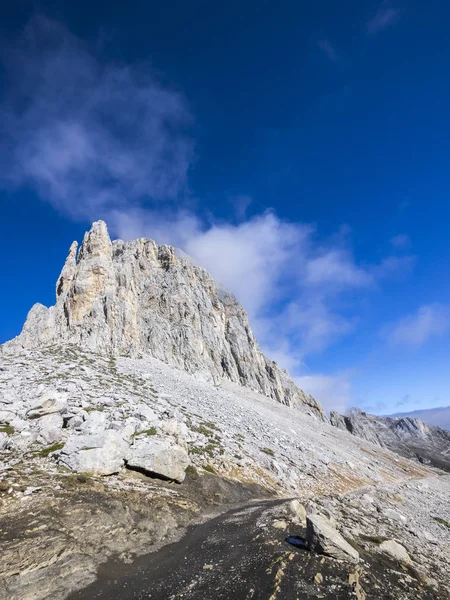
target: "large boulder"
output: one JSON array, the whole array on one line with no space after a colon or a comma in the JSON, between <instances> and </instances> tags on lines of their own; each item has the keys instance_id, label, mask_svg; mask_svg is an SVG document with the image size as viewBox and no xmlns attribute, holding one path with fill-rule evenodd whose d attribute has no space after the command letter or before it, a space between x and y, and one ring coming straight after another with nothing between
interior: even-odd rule
<instances>
[{"instance_id":1,"label":"large boulder","mask_svg":"<svg viewBox=\"0 0 450 600\"><path fill-rule=\"evenodd\" d=\"M385 554L389 556L396 561L402 564L411 565L412 561L405 548L400 544L394 540L386 540L380 544L379 549Z\"/></svg>"},{"instance_id":2,"label":"large boulder","mask_svg":"<svg viewBox=\"0 0 450 600\"><path fill-rule=\"evenodd\" d=\"M40 395L37 404L32 407L27 411L26 416L29 419L37 419L50 414L57 413L64 414L67 410L67 398L65 394L61 394L55 390L44 390Z\"/></svg>"},{"instance_id":3,"label":"large boulder","mask_svg":"<svg viewBox=\"0 0 450 600\"><path fill-rule=\"evenodd\" d=\"M61 440L62 436L63 418L59 413L53 413L44 416L38 419L37 422L39 433L38 441L45 444L52 444Z\"/></svg>"},{"instance_id":4,"label":"large boulder","mask_svg":"<svg viewBox=\"0 0 450 600\"><path fill-rule=\"evenodd\" d=\"M124 463L124 459L127 454L131 432L127 431L122 431L108 430L97 434L77 435L71 436L58 456L58 463L75 471L90 473L94 475L108 475L119 472Z\"/></svg>"},{"instance_id":5,"label":"large boulder","mask_svg":"<svg viewBox=\"0 0 450 600\"><path fill-rule=\"evenodd\" d=\"M309 547L312 551L332 557L341 560L351 561L356 563L359 562L359 554L342 536L335 528L330 520L321 515L312 515L307 517L307 527L306 536Z\"/></svg>"},{"instance_id":6,"label":"large boulder","mask_svg":"<svg viewBox=\"0 0 450 600\"><path fill-rule=\"evenodd\" d=\"M131 468L142 470L148 473L152 473L164 478L176 481L180 483L185 479L185 470L189 466L190 462L189 456L184 448L168 439L153 436L137 437L134 445L129 448L126 458L127 466Z\"/></svg>"}]
</instances>

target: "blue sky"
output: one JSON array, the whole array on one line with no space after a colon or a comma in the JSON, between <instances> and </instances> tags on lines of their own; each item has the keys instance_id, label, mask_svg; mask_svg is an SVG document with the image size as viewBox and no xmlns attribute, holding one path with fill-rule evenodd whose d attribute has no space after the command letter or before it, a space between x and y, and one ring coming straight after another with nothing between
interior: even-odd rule
<instances>
[{"instance_id":1,"label":"blue sky","mask_svg":"<svg viewBox=\"0 0 450 600\"><path fill-rule=\"evenodd\" d=\"M244 304L264 351L290 370L300 385L331 407L342 409L355 405L380 414L450 404L450 293L447 282L450 238L448 234L450 178L447 164L450 135L450 103L448 27L450 7L446 2L347 1L214 3L209 1L131 2L23 2L7 5L0 27L0 228L0 255L3 289L0 299L0 343L18 334L33 302L54 303L54 285L72 239L80 240L92 220L105 218L113 237L131 238L142 235L182 247L232 290Z\"/></svg>"}]
</instances>

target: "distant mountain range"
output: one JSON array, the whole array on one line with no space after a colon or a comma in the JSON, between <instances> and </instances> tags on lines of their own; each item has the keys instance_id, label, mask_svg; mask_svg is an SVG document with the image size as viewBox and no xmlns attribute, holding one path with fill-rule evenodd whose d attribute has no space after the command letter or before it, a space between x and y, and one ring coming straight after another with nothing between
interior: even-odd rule
<instances>
[{"instance_id":1,"label":"distant mountain range","mask_svg":"<svg viewBox=\"0 0 450 600\"><path fill-rule=\"evenodd\" d=\"M442 407L406 412L399 412L388 416L393 417L403 417L418 418L426 424L431 425L438 426L444 429L450 430L450 406Z\"/></svg>"}]
</instances>

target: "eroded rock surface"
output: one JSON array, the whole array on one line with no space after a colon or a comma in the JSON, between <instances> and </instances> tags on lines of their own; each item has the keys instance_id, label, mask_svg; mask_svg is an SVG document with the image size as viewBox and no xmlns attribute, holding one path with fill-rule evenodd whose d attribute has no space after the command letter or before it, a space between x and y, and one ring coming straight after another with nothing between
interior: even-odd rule
<instances>
[{"instance_id":1,"label":"eroded rock surface","mask_svg":"<svg viewBox=\"0 0 450 600\"><path fill-rule=\"evenodd\" d=\"M450 432L435 426L425 424L417 418L403 417L380 417L366 413L355 408L349 415L341 415L331 410L330 418L331 424L354 435L400 454L414 459L424 464L431 464L450 473Z\"/></svg>"},{"instance_id":2,"label":"eroded rock surface","mask_svg":"<svg viewBox=\"0 0 450 600\"><path fill-rule=\"evenodd\" d=\"M310 515L307 519L307 530L306 537L310 550L341 560L349 560L356 563L359 561L359 554L342 536L336 529L331 521L322 515Z\"/></svg>"},{"instance_id":3,"label":"eroded rock surface","mask_svg":"<svg viewBox=\"0 0 450 600\"><path fill-rule=\"evenodd\" d=\"M138 355L144 353L203 378L218 382L224 378L250 388L285 404L297 404L324 421L326 417L319 403L308 394L296 387L286 371L263 355L250 327L245 311L232 294L217 285L210 275L169 246L159 246L149 239L139 239L128 243L118 240L111 242L105 223L99 220L85 236L78 253L76 241L72 245L56 286L56 305L49 308L37 304L31 309L21 335L6 345L6 349L35 348L52 345L72 344L103 353Z\"/></svg>"}]
</instances>

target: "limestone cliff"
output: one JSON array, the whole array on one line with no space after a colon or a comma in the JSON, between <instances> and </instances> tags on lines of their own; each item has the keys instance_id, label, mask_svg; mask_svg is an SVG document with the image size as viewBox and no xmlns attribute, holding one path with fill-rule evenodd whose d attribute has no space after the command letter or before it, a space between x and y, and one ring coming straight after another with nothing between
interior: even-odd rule
<instances>
[{"instance_id":1,"label":"limestone cliff","mask_svg":"<svg viewBox=\"0 0 450 600\"><path fill-rule=\"evenodd\" d=\"M105 223L98 220L85 235L77 255L77 242L72 244L56 286L56 304L49 309L38 303L31 309L21 334L6 345L5 349L34 348L51 345L75 345L101 353L137 355L144 353L201 377L219 382L223 377L288 405L300 405L313 415L326 420L322 407L313 397L296 387L286 371L263 355L255 339L244 310L232 294L221 289L207 272L176 252L174 248L141 238L131 242L111 241Z\"/></svg>"}]
</instances>

